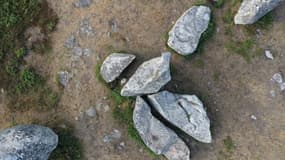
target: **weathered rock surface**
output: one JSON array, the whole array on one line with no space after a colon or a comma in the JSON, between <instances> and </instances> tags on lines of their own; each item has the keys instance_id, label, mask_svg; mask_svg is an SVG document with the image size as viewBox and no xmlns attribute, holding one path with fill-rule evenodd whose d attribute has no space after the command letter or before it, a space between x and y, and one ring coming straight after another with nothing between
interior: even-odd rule
<instances>
[{"instance_id":1,"label":"weathered rock surface","mask_svg":"<svg viewBox=\"0 0 285 160\"><path fill-rule=\"evenodd\" d=\"M75 2L75 7L81 8L85 8L90 6L92 2L92 0L77 0L76 4Z\"/></svg>"},{"instance_id":2,"label":"weathered rock surface","mask_svg":"<svg viewBox=\"0 0 285 160\"><path fill-rule=\"evenodd\" d=\"M0 159L3 160L47 160L50 154L56 147L58 143L58 136L50 129L45 127L34 125L21 125L8 129L4 130L0 132Z\"/></svg>"},{"instance_id":3,"label":"weathered rock surface","mask_svg":"<svg viewBox=\"0 0 285 160\"><path fill-rule=\"evenodd\" d=\"M190 151L183 141L171 130L165 126L157 119L151 114L151 110L147 103L140 97L137 97L135 109L134 110L133 119L135 127L138 131L142 139L147 146L155 153L159 155L163 154L164 155L170 160L190 160Z\"/></svg>"},{"instance_id":4,"label":"weathered rock surface","mask_svg":"<svg viewBox=\"0 0 285 160\"><path fill-rule=\"evenodd\" d=\"M186 133L194 138L199 141L206 143L211 143L212 137L211 139L210 125L210 121L205 110L201 101L194 95L184 95L174 94L167 91L163 91L156 94L150 95L149 94L148 99L153 107L168 121L182 130Z\"/></svg>"},{"instance_id":5,"label":"weathered rock surface","mask_svg":"<svg viewBox=\"0 0 285 160\"><path fill-rule=\"evenodd\" d=\"M58 71L58 76L60 84L64 87L66 87L67 86L69 82L72 77L72 75L67 71L60 71L59 73Z\"/></svg>"},{"instance_id":6,"label":"weathered rock surface","mask_svg":"<svg viewBox=\"0 0 285 160\"><path fill-rule=\"evenodd\" d=\"M161 88L171 80L170 69L170 63L171 53L167 52L166 53L162 53L161 57L154 58L150 60L145 62L140 66L138 68L134 74L129 80L126 84L121 91L121 95L124 96L134 96L146 94L154 93L158 92Z\"/></svg>"},{"instance_id":7,"label":"weathered rock surface","mask_svg":"<svg viewBox=\"0 0 285 160\"><path fill-rule=\"evenodd\" d=\"M203 32L205 32L208 27L209 22L211 17L211 11L209 7L203 6L194 6L188 10L179 18L174 26L169 33L168 46L175 50L178 53L182 55L187 55L192 54L196 50L199 43L200 38Z\"/></svg>"},{"instance_id":8,"label":"weathered rock surface","mask_svg":"<svg viewBox=\"0 0 285 160\"><path fill-rule=\"evenodd\" d=\"M103 79L108 83L113 81L118 77L119 77L122 72L132 63L135 58L135 56L130 54L116 53L112 53L114 54L109 55L104 61L101 67L100 73Z\"/></svg>"},{"instance_id":9,"label":"weathered rock surface","mask_svg":"<svg viewBox=\"0 0 285 160\"><path fill-rule=\"evenodd\" d=\"M243 1L240 8L239 8L238 12L235 16L234 21L235 24L252 24L259 20L259 19L278 6L283 0L243 0Z\"/></svg>"}]
</instances>

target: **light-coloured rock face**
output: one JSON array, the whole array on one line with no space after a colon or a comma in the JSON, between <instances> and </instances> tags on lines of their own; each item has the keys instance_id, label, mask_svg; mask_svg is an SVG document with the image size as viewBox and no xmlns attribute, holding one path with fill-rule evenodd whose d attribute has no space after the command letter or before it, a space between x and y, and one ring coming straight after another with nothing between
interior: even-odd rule
<instances>
[{"instance_id":1,"label":"light-coloured rock face","mask_svg":"<svg viewBox=\"0 0 285 160\"><path fill-rule=\"evenodd\" d=\"M262 17L275 8L284 0L243 0L243 1L240 8L239 8L238 12L235 16L234 21L235 24L252 24L259 20Z\"/></svg>"},{"instance_id":2,"label":"light-coloured rock face","mask_svg":"<svg viewBox=\"0 0 285 160\"><path fill-rule=\"evenodd\" d=\"M209 22L211 17L211 11L209 7L203 6L194 6L188 10L179 18L174 26L169 33L168 46L175 50L178 53L182 55L187 55L191 54L196 51L201 36L203 32L205 32L208 27Z\"/></svg>"},{"instance_id":3,"label":"light-coloured rock face","mask_svg":"<svg viewBox=\"0 0 285 160\"><path fill-rule=\"evenodd\" d=\"M120 76L121 73L132 63L135 58L135 56L130 54L116 53L112 53L114 54L109 55L104 61L101 67L101 68L100 72L103 79L108 83L113 81Z\"/></svg>"},{"instance_id":4,"label":"light-coloured rock face","mask_svg":"<svg viewBox=\"0 0 285 160\"><path fill-rule=\"evenodd\" d=\"M211 139L210 125L210 121L204 109L202 102L194 95L184 95L174 94L167 91L164 91L153 95L149 95L148 98L152 106L168 121L182 130L186 133L194 138L199 141L206 143L210 143L212 138Z\"/></svg>"},{"instance_id":5,"label":"light-coloured rock face","mask_svg":"<svg viewBox=\"0 0 285 160\"><path fill-rule=\"evenodd\" d=\"M190 151L183 141L171 130L165 126L157 119L151 114L151 110L147 103L140 97L137 97L135 109L134 110L133 119L135 127L136 128L145 144L155 153L159 155L163 154L164 155L170 160L190 160Z\"/></svg>"},{"instance_id":6,"label":"light-coloured rock face","mask_svg":"<svg viewBox=\"0 0 285 160\"><path fill-rule=\"evenodd\" d=\"M145 62L140 66L138 68L134 74L129 80L126 84L121 91L121 95L124 96L135 96L139 95L155 93L157 92L166 84L171 80L170 69L170 63L171 53L167 52L166 53L162 53L162 56L160 57L155 58Z\"/></svg>"},{"instance_id":7,"label":"light-coloured rock face","mask_svg":"<svg viewBox=\"0 0 285 160\"><path fill-rule=\"evenodd\" d=\"M53 131L48 128L40 126L34 125L20 125L0 132L0 159L3 160L47 160L50 154L56 147L58 143L58 137Z\"/></svg>"}]
</instances>

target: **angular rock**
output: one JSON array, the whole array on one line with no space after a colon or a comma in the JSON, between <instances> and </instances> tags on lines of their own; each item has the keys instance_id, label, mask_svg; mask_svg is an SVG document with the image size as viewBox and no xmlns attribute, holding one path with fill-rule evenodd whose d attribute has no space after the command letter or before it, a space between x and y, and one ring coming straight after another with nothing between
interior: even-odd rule
<instances>
[{"instance_id":1,"label":"angular rock","mask_svg":"<svg viewBox=\"0 0 285 160\"><path fill-rule=\"evenodd\" d=\"M146 94L154 93L158 92L161 88L171 80L170 69L170 61L171 55L168 51L164 53L163 52L161 57L154 58L150 60L145 62L141 65L138 68L134 74L129 80L126 84L121 91L121 95L124 96L134 96Z\"/></svg>"},{"instance_id":2,"label":"angular rock","mask_svg":"<svg viewBox=\"0 0 285 160\"><path fill-rule=\"evenodd\" d=\"M165 126L157 119L151 114L151 110L147 103L140 97L137 97L136 104L133 115L133 119L135 127L140 135L145 144L155 153L159 155L164 155L170 160L190 160L190 151L189 149L181 139L171 130Z\"/></svg>"},{"instance_id":3,"label":"angular rock","mask_svg":"<svg viewBox=\"0 0 285 160\"><path fill-rule=\"evenodd\" d=\"M8 129L4 130L0 132L0 159L3 160L47 160L50 154L56 147L58 143L58 136L50 129L46 127L34 125L21 125Z\"/></svg>"},{"instance_id":4,"label":"angular rock","mask_svg":"<svg viewBox=\"0 0 285 160\"><path fill-rule=\"evenodd\" d=\"M92 2L92 0L77 0L76 4L75 2L75 7L80 8L84 8L89 7Z\"/></svg>"},{"instance_id":5,"label":"angular rock","mask_svg":"<svg viewBox=\"0 0 285 160\"><path fill-rule=\"evenodd\" d=\"M69 49L71 49L79 45L78 44L76 41L76 39L74 35L71 35L70 38L69 36L65 42L64 46Z\"/></svg>"},{"instance_id":6,"label":"angular rock","mask_svg":"<svg viewBox=\"0 0 285 160\"><path fill-rule=\"evenodd\" d=\"M283 0L243 0L243 1L239 9L237 14L235 15L234 22L236 24L244 24L242 25L248 24L252 24L259 20L259 19L278 6Z\"/></svg>"},{"instance_id":7,"label":"angular rock","mask_svg":"<svg viewBox=\"0 0 285 160\"><path fill-rule=\"evenodd\" d=\"M208 27L209 22L211 17L211 11L209 7L203 6L194 6L188 10L179 18L174 26L170 31L169 33L168 46L175 50L178 53L182 55L187 55L191 54L196 51L201 36L203 32L205 32Z\"/></svg>"},{"instance_id":8,"label":"angular rock","mask_svg":"<svg viewBox=\"0 0 285 160\"><path fill-rule=\"evenodd\" d=\"M69 82L72 77L72 75L67 71L60 71L58 74L59 81L62 86L66 87L67 86Z\"/></svg>"},{"instance_id":9,"label":"angular rock","mask_svg":"<svg viewBox=\"0 0 285 160\"><path fill-rule=\"evenodd\" d=\"M120 76L121 73L132 63L135 58L135 56L130 54L117 53L113 53L107 57L104 61L101 67L100 72L101 75L104 80L109 83L113 81Z\"/></svg>"},{"instance_id":10,"label":"angular rock","mask_svg":"<svg viewBox=\"0 0 285 160\"><path fill-rule=\"evenodd\" d=\"M206 143L211 143L212 137L211 139L210 125L210 121L205 110L201 101L194 95L186 95L174 94L167 91L163 91L156 94L150 95L149 94L148 99L153 107L168 121L185 132L186 133L194 138L199 141Z\"/></svg>"}]
</instances>

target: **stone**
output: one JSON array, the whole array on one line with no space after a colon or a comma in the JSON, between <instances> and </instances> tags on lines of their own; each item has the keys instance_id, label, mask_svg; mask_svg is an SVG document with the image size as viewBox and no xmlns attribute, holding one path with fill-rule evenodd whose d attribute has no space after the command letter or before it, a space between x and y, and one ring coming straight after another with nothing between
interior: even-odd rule
<instances>
[{"instance_id":1,"label":"stone","mask_svg":"<svg viewBox=\"0 0 285 160\"><path fill-rule=\"evenodd\" d=\"M192 7L183 14L177 21L174 26L170 31L169 33L168 46L174 50L178 53L182 55L189 55L195 52L198 46L202 33L205 32L208 27L209 22L211 17L211 11L209 7L203 6L196 6Z\"/></svg>"},{"instance_id":2,"label":"stone","mask_svg":"<svg viewBox=\"0 0 285 160\"><path fill-rule=\"evenodd\" d=\"M273 60L274 59L273 55L270 50L265 50L265 54L266 58Z\"/></svg>"},{"instance_id":3,"label":"stone","mask_svg":"<svg viewBox=\"0 0 285 160\"><path fill-rule=\"evenodd\" d=\"M111 133L104 136L103 141L105 143L111 143L120 139L122 134L121 133L119 130L114 129Z\"/></svg>"},{"instance_id":4,"label":"stone","mask_svg":"<svg viewBox=\"0 0 285 160\"><path fill-rule=\"evenodd\" d=\"M67 71L60 71L59 73L58 71L58 76L60 84L65 87L67 86L69 82L72 77L72 75Z\"/></svg>"},{"instance_id":5,"label":"stone","mask_svg":"<svg viewBox=\"0 0 285 160\"><path fill-rule=\"evenodd\" d=\"M90 6L92 2L92 0L77 0L76 4L75 2L75 7L80 8L86 8Z\"/></svg>"},{"instance_id":6,"label":"stone","mask_svg":"<svg viewBox=\"0 0 285 160\"><path fill-rule=\"evenodd\" d=\"M153 152L159 155L164 155L170 160L190 160L190 151L188 147L186 145L172 130L168 128L152 115L150 107L141 97L137 97L134 111L133 116L134 125L146 146L150 148Z\"/></svg>"},{"instance_id":7,"label":"stone","mask_svg":"<svg viewBox=\"0 0 285 160\"><path fill-rule=\"evenodd\" d=\"M111 32L114 33L118 32L119 28L118 30L118 25L116 20L114 18L109 21L109 25L111 29Z\"/></svg>"},{"instance_id":8,"label":"stone","mask_svg":"<svg viewBox=\"0 0 285 160\"><path fill-rule=\"evenodd\" d=\"M281 73L275 73L272 78L272 80L278 84L282 84L283 82L283 75L282 77Z\"/></svg>"},{"instance_id":9,"label":"stone","mask_svg":"<svg viewBox=\"0 0 285 160\"><path fill-rule=\"evenodd\" d=\"M58 143L58 136L50 129L46 127L34 125L21 125L1 131L0 132L0 159L3 160L47 160L50 154L56 147Z\"/></svg>"},{"instance_id":10,"label":"stone","mask_svg":"<svg viewBox=\"0 0 285 160\"><path fill-rule=\"evenodd\" d=\"M259 20L259 19L278 6L283 0L243 0L243 1L237 13L234 18L234 23L236 24L240 24L244 25L248 24L252 24Z\"/></svg>"},{"instance_id":11,"label":"stone","mask_svg":"<svg viewBox=\"0 0 285 160\"><path fill-rule=\"evenodd\" d=\"M74 35L71 35L70 38L69 36L65 42L64 46L69 49L73 49L74 47L78 46L78 43L77 43Z\"/></svg>"},{"instance_id":12,"label":"stone","mask_svg":"<svg viewBox=\"0 0 285 160\"><path fill-rule=\"evenodd\" d=\"M257 120L257 117L255 115L251 115L251 119L253 120Z\"/></svg>"},{"instance_id":13,"label":"stone","mask_svg":"<svg viewBox=\"0 0 285 160\"><path fill-rule=\"evenodd\" d=\"M170 69L170 63L171 53L167 52L163 53L161 57L154 58L150 60L145 62L141 65L138 68L134 74L125 85L122 89L121 91L121 95L124 96L134 96L148 94L155 93L157 92L165 85L171 80Z\"/></svg>"},{"instance_id":14,"label":"stone","mask_svg":"<svg viewBox=\"0 0 285 160\"><path fill-rule=\"evenodd\" d=\"M148 95L148 99L150 103L160 115L164 118L169 122L179 128L183 131L197 140L204 143L211 143L212 139L211 136L210 125L210 121L204 108L202 103L197 96L193 95L185 95L175 94L167 91L163 91L156 94Z\"/></svg>"},{"instance_id":15,"label":"stone","mask_svg":"<svg viewBox=\"0 0 285 160\"><path fill-rule=\"evenodd\" d=\"M94 36L96 31L91 25L90 27L90 24L89 19L86 18L82 20L80 24L79 34L89 36Z\"/></svg>"},{"instance_id":16,"label":"stone","mask_svg":"<svg viewBox=\"0 0 285 160\"><path fill-rule=\"evenodd\" d=\"M96 111L95 107L91 107L87 110L85 111L87 112L85 112L87 116L91 117L95 117L97 112Z\"/></svg>"},{"instance_id":17,"label":"stone","mask_svg":"<svg viewBox=\"0 0 285 160\"><path fill-rule=\"evenodd\" d=\"M112 82L117 78L118 78L123 71L134 61L135 57L134 55L121 53L113 53L107 57L104 61L101 67L100 72L101 75L104 80L108 83Z\"/></svg>"},{"instance_id":18,"label":"stone","mask_svg":"<svg viewBox=\"0 0 285 160\"><path fill-rule=\"evenodd\" d=\"M72 51L73 55L79 57L83 56L83 49L80 47L74 47Z\"/></svg>"}]
</instances>

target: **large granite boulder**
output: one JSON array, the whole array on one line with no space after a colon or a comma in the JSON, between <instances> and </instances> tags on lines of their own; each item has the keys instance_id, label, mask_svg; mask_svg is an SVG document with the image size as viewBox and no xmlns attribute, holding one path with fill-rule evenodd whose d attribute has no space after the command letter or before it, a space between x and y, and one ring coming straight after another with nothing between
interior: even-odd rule
<instances>
[{"instance_id":1,"label":"large granite boulder","mask_svg":"<svg viewBox=\"0 0 285 160\"><path fill-rule=\"evenodd\" d=\"M104 80L108 83L112 82L113 81L120 76L121 73L132 63L135 58L135 56L130 54L117 53L113 53L107 57L104 61L101 67L100 72L101 75Z\"/></svg>"},{"instance_id":2,"label":"large granite boulder","mask_svg":"<svg viewBox=\"0 0 285 160\"><path fill-rule=\"evenodd\" d=\"M123 88L122 87L121 94L123 96L135 96L139 95L155 93L157 92L166 84L171 80L170 69L170 63L171 53L167 52L166 53L162 53L161 57L154 58L150 60L145 62L140 66L138 68L134 74L129 80Z\"/></svg>"},{"instance_id":3,"label":"large granite boulder","mask_svg":"<svg viewBox=\"0 0 285 160\"><path fill-rule=\"evenodd\" d=\"M34 125L22 125L7 129L0 132L0 160L47 160L50 154L56 147L58 143L58 136L50 129L45 127Z\"/></svg>"},{"instance_id":4,"label":"large granite boulder","mask_svg":"<svg viewBox=\"0 0 285 160\"><path fill-rule=\"evenodd\" d=\"M235 24L252 24L259 20L262 17L279 5L283 0L243 0L243 1L240 8L239 8L238 12L235 16L234 21Z\"/></svg>"},{"instance_id":5,"label":"large granite boulder","mask_svg":"<svg viewBox=\"0 0 285 160\"><path fill-rule=\"evenodd\" d=\"M194 95L186 95L174 94L167 91L163 91L156 94L151 95L147 96L150 103L160 114L162 116L168 121L185 132L186 133L194 138L199 141L206 143L211 143L212 137L211 139L210 125L210 121L205 110L201 101Z\"/></svg>"},{"instance_id":6,"label":"large granite boulder","mask_svg":"<svg viewBox=\"0 0 285 160\"><path fill-rule=\"evenodd\" d=\"M170 160L190 160L190 150L185 144L173 131L168 128L152 115L150 107L141 97L137 97L136 103L133 115L133 119L135 127L140 135L145 144L155 153L159 155L164 155Z\"/></svg>"},{"instance_id":7,"label":"large granite boulder","mask_svg":"<svg viewBox=\"0 0 285 160\"><path fill-rule=\"evenodd\" d=\"M169 33L168 46L175 50L178 53L182 55L187 55L191 54L196 51L198 45L200 40L200 38L203 32L205 32L208 27L209 22L211 17L211 11L209 7L203 6L194 6L188 10L179 18L174 26L170 31Z\"/></svg>"}]
</instances>

